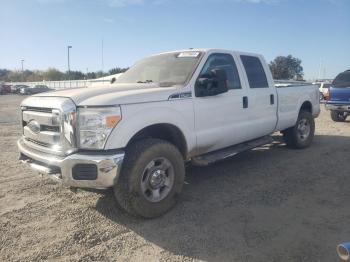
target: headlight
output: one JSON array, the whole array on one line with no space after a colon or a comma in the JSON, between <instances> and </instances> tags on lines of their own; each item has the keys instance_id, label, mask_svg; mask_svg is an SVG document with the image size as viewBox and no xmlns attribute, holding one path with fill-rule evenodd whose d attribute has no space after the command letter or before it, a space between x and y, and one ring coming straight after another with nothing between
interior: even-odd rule
<instances>
[{"instance_id":1,"label":"headlight","mask_svg":"<svg viewBox=\"0 0 350 262\"><path fill-rule=\"evenodd\" d=\"M112 130L118 123L122 117L120 107L103 107L97 108L91 107L89 108L78 108L78 118L79 140L79 147L83 149L103 149L107 139L109 135Z\"/></svg>"}]
</instances>

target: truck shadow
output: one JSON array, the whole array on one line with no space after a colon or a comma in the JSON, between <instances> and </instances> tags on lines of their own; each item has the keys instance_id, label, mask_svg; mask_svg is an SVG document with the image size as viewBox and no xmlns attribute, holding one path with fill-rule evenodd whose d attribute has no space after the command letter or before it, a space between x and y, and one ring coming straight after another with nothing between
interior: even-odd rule
<instances>
[{"instance_id":1,"label":"truck shadow","mask_svg":"<svg viewBox=\"0 0 350 262\"><path fill-rule=\"evenodd\" d=\"M345 190L350 182L348 172L350 168L349 154L350 150L350 137L317 135L312 146L304 150L289 150L282 141L281 136L277 135L274 143L241 154L235 157L207 167L187 167L186 184L175 208L160 218L146 220L129 216L118 208L111 191L101 197L96 204L96 210L110 220L123 226L163 249L171 255L177 255L181 258L198 259L208 261L285 261L286 256L292 259L303 258L303 261L334 261L333 243L327 242L338 238L342 228L348 228L347 222L342 217L350 217L350 210L334 213L334 203L329 203L331 198L338 199L340 190ZM342 182L343 186L329 190L325 195L323 182L331 178ZM330 226L334 220L341 224L339 228ZM340 159L336 166L327 160ZM318 237L326 243L315 241ZM307 223L311 218L313 225ZM311 202L314 208L310 209Z\"/></svg>"}]
</instances>

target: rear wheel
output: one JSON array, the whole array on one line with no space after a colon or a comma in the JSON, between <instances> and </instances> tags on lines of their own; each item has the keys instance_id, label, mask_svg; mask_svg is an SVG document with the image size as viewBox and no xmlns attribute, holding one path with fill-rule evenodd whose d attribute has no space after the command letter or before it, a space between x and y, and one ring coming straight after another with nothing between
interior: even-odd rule
<instances>
[{"instance_id":1,"label":"rear wheel","mask_svg":"<svg viewBox=\"0 0 350 262\"><path fill-rule=\"evenodd\" d=\"M322 92L320 92L319 98L320 96L320 101L324 100L325 98Z\"/></svg>"},{"instance_id":2,"label":"rear wheel","mask_svg":"<svg viewBox=\"0 0 350 262\"><path fill-rule=\"evenodd\" d=\"M301 111L299 114L298 119L295 125L295 126L283 131L283 133L284 139L288 147L299 149L303 149L304 148L309 147L312 142L314 137L315 127L314 119L311 113L306 111Z\"/></svg>"},{"instance_id":3,"label":"rear wheel","mask_svg":"<svg viewBox=\"0 0 350 262\"><path fill-rule=\"evenodd\" d=\"M342 122L346 121L347 115L345 112L343 112L332 110L331 113L331 119L336 122Z\"/></svg>"},{"instance_id":4,"label":"rear wheel","mask_svg":"<svg viewBox=\"0 0 350 262\"><path fill-rule=\"evenodd\" d=\"M181 192L184 180L185 173L184 162L182 156L177 148L173 145L165 141L157 139L146 139L135 142L126 149L126 155L118 182L114 189L115 196L120 206L131 214L142 217L151 218L159 216L165 213L175 205L177 196Z\"/></svg>"}]
</instances>

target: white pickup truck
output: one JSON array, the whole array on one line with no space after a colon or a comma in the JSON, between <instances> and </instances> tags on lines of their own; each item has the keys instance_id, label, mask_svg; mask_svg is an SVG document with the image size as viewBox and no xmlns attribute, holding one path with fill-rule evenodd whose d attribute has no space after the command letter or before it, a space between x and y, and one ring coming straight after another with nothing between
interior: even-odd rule
<instances>
[{"instance_id":1,"label":"white pickup truck","mask_svg":"<svg viewBox=\"0 0 350 262\"><path fill-rule=\"evenodd\" d=\"M117 201L129 213L144 217L156 217L166 212L175 204L177 195L181 192L185 176L185 163L190 162L197 165L206 165L231 156L243 151L271 142L270 134L279 131L283 133L287 146L295 148L304 148L309 146L313 139L315 127L314 120L320 113L319 92L315 85L286 85L276 88L267 64L262 56L256 54L214 49L190 49L159 54L144 59L137 63L121 76L111 86L72 89L40 94L26 98L21 104L23 135L18 142L20 160L39 172L59 180L70 187L100 189L113 187Z\"/></svg>"}]
</instances>

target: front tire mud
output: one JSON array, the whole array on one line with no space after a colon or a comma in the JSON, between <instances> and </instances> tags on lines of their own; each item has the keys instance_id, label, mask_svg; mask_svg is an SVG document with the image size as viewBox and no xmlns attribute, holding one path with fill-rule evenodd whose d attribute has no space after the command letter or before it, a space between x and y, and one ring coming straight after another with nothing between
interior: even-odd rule
<instances>
[{"instance_id":1,"label":"front tire mud","mask_svg":"<svg viewBox=\"0 0 350 262\"><path fill-rule=\"evenodd\" d=\"M184 181L185 174L185 170L183 158L178 149L172 144L166 141L158 139L144 139L131 144L126 150L126 154L121 173L118 182L114 187L114 194L120 206L130 214L147 218L152 218L160 216L172 208L175 204L178 196L181 192Z\"/></svg>"}]
</instances>

